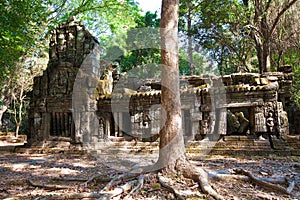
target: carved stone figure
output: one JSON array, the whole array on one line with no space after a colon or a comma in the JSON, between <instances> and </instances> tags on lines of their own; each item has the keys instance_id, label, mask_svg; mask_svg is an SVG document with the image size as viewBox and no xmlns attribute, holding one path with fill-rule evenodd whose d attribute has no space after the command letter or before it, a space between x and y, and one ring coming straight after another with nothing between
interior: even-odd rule
<instances>
[{"instance_id":1,"label":"carved stone figure","mask_svg":"<svg viewBox=\"0 0 300 200\"><path fill-rule=\"evenodd\" d=\"M229 110L227 112L227 134L232 134L237 132L239 127L240 127L240 123L237 116L234 114Z\"/></svg>"},{"instance_id":2,"label":"carved stone figure","mask_svg":"<svg viewBox=\"0 0 300 200\"><path fill-rule=\"evenodd\" d=\"M264 114L262 109L256 109L257 111L255 114L255 132L258 133L267 132L266 121Z\"/></svg>"},{"instance_id":3,"label":"carved stone figure","mask_svg":"<svg viewBox=\"0 0 300 200\"><path fill-rule=\"evenodd\" d=\"M268 137L270 144L271 148L274 149L274 144L272 138L272 137L274 130L274 124L273 113L271 112L269 112L268 115L266 122L268 133Z\"/></svg>"},{"instance_id":4,"label":"carved stone figure","mask_svg":"<svg viewBox=\"0 0 300 200\"><path fill-rule=\"evenodd\" d=\"M274 131L274 124L273 113L271 112L269 112L268 115L266 122L268 131L268 133L273 133Z\"/></svg>"},{"instance_id":5,"label":"carved stone figure","mask_svg":"<svg viewBox=\"0 0 300 200\"><path fill-rule=\"evenodd\" d=\"M68 79L68 75L67 71L63 70L58 70L60 71L55 71L51 77L50 82L50 95L65 94L66 94L68 87L68 83L67 85Z\"/></svg>"},{"instance_id":6,"label":"carved stone figure","mask_svg":"<svg viewBox=\"0 0 300 200\"><path fill-rule=\"evenodd\" d=\"M245 117L243 112L237 112L239 113L235 113L235 114L237 117L240 125L237 131L237 132L241 134L245 134L247 132L249 125L249 120Z\"/></svg>"},{"instance_id":7,"label":"carved stone figure","mask_svg":"<svg viewBox=\"0 0 300 200\"><path fill-rule=\"evenodd\" d=\"M95 95L96 99L103 97L107 95L111 95L113 88L113 72L111 67L109 67L103 75L102 78L102 80L98 80L97 86L96 88Z\"/></svg>"}]
</instances>

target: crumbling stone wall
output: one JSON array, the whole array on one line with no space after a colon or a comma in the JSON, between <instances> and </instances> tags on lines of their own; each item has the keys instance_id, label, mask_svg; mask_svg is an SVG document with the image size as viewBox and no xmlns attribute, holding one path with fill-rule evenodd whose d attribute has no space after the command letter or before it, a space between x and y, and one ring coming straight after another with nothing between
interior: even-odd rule
<instances>
[{"instance_id":1,"label":"crumbling stone wall","mask_svg":"<svg viewBox=\"0 0 300 200\"><path fill-rule=\"evenodd\" d=\"M82 23L74 18L71 18L69 21L60 25L51 32L51 37L49 47L49 62L46 70L44 71L42 76L34 78L34 86L30 104L29 117L29 121L30 133L29 138L31 143L37 141L42 141L52 136L58 136L69 137L75 140L75 127L72 114L72 98L74 81L85 57L89 55L94 49L99 49L99 44L89 32L85 28Z\"/></svg>"},{"instance_id":2,"label":"crumbling stone wall","mask_svg":"<svg viewBox=\"0 0 300 200\"><path fill-rule=\"evenodd\" d=\"M279 136L283 136L289 132L289 127L287 115L284 109L284 104L279 100L289 94L283 93L282 82L289 82L290 75L283 73L272 73L263 75L252 73L239 73L221 77L210 75L205 75L197 77L181 77L181 83L182 113L185 136L200 139L207 136L212 139L217 138L221 135L235 134L244 135L257 135L268 133L271 128L273 133ZM129 133L135 137L150 137L159 133L159 128L157 126L160 122L159 118L160 114L159 106L160 102L160 93L159 82L155 81L149 82L145 81L149 87L148 91L130 90L125 87L130 87L131 83L122 85L126 89L120 91L116 90L114 94L119 97L112 102L110 96L98 99L98 110L104 111L98 114L102 117L102 122L106 121L106 127L112 127L102 134L112 136L123 136ZM113 114L117 116L113 120L108 113L112 112L111 108L114 108ZM274 127L269 127L268 121L274 122Z\"/></svg>"},{"instance_id":3,"label":"crumbling stone wall","mask_svg":"<svg viewBox=\"0 0 300 200\"><path fill-rule=\"evenodd\" d=\"M127 83L121 84L122 88L114 88L113 93L95 94L99 91L96 87L99 82L95 77L101 78L98 69L93 69L100 66L99 53L99 44L80 22L73 18L52 31L52 36L50 42L49 61L48 66L43 75L34 79L34 87L30 105L30 114L29 118L30 128L29 142L42 141L52 137L69 137L73 142L96 141L109 137L142 138L146 141L156 139L161 125L160 95L160 80L145 80L143 85L138 88L135 81L129 79ZM207 136L211 139L215 139L222 135L235 134L252 135L266 133L271 130L268 122L272 121L274 133L280 135L289 134L289 125L286 111L288 107L290 96L289 89L292 83L293 72L279 72L260 75L252 73L239 73L221 77L209 75L186 77L181 77L182 116L185 138L201 139ZM112 74L115 79L108 85L117 85L116 74ZM91 72L95 73L93 77L89 77ZM94 134L89 135L91 127ZM74 96L79 97L74 101Z\"/></svg>"}]
</instances>

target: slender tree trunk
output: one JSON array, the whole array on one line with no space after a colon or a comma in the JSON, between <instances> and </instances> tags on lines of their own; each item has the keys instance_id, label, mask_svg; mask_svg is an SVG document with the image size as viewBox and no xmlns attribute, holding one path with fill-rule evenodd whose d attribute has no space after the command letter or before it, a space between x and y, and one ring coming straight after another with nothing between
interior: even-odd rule
<instances>
[{"instance_id":1,"label":"slender tree trunk","mask_svg":"<svg viewBox=\"0 0 300 200\"><path fill-rule=\"evenodd\" d=\"M281 61L283 53L283 50L280 50L278 53L277 66L277 71L279 71L281 65Z\"/></svg>"},{"instance_id":2,"label":"slender tree trunk","mask_svg":"<svg viewBox=\"0 0 300 200\"><path fill-rule=\"evenodd\" d=\"M20 89L20 94L18 95L18 99L15 95L14 98L14 118L16 126L15 136L18 137L19 133L20 126L22 122L22 114L24 99L23 92L24 94L24 89L23 84ZM17 101L19 101L19 106L16 105Z\"/></svg>"},{"instance_id":3,"label":"slender tree trunk","mask_svg":"<svg viewBox=\"0 0 300 200\"><path fill-rule=\"evenodd\" d=\"M187 26L188 42L188 52L190 68L190 75L194 75L194 70L193 57L192 40L192 21L191 16L192 18L191 12L191 8L192 10L190 3L190 2L187 3L188 9L187 24L188 28Z\"/></svg>"},{"instance_id":4,"label":"slender tree trunk","mask_svg":"<svg viewBox=\"0 0 300 200\"><path fill-rule=\"evenodd\" d=\"M8 107L6 105L2 105L1 107L0 105L0 128L2 125L2 117L3 115L6 111Z\"/></svg>"},{"instance_id":5,"label":"slender tree trunk","mask_svg":"<svg viewBox=\"0 0 300 200\"><path fill-rule=\"evenodd\" d=\"M162 167L174 165L177 160L185 155L185 150L182 129L182 123L181 108L179 84L178 50L178 10L179 0L162 0L161 23L161 76L162 82L161 105L162 121L160 134L159 155L159 159L157 163Z\"/></svg>"},{"instance_id":6,"label":"slender tree trunk","mask_svg":"<svg viewBox=\"0 0 300 200\"><path fill-rule=\"evenodd\" d=\"M262 59L263 64L262 67L262 72L270 72L271 65L270 56L270 35L269 28L267 20L267 16L263 13L262 14L261 25L261 29L263 37L263 44L262 49L263 47L262 57L263 61Z\"/></svg>"},{"instance_id":7,"label":"slender tree trunk","mask_svg":"<svg viewBox=\"0 0 300 200\"><path fill-rule=\"evenodd\" d=\"M256 48L259 65L259 67L260 73L269 72L270 72L271 65L270 56L270 28L268 24L267 15L264 13L266 12L263 6L262 1L258 0L255 0L255 14L254 21L259 27L260 32L261 30L261 35L257 33L253 33L253 36L256 44Z\"/></svg>"}]
</instances>

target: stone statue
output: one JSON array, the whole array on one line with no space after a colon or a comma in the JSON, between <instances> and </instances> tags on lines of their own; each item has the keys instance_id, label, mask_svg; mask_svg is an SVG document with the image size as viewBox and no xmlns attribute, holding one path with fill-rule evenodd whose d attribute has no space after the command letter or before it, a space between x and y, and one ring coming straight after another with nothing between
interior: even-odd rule
<instances>
[{"instance_id":1,"label":"stone statue","mask_svg":"<svg viewBox=\"0 0 300 200\"><path fill-rule=\"evenodd\" d=\"M243 112L237 112L239 113L235 113L235 114L237 117L240 125L237 131L237 132L242 134L246 133L249 127L249 120L245 117Z\"/></svg>"},{"instance_id":2,"label":"stone statue","mask_svg":"<svg viewBox=\"0 0 300 200\"><path fill-rule=\"evenodd\" d=\"M101 97L108 95L111 95L113 88L113 71L111 67L108 67L108 68L104 73L101 80L98 80L97 87L96 86L95 96L97 100L100 96Z\"/></svg>"},{"instance_id":3,"label":"stone statue","mask_svg":"<svg viewBox=\"0 0 300 200\"><path fill-rule=\"evenodd\" d=\"M274 121L273 114L274 113L270 112L269 111L268 116L266 120L267 129L268 137L270 144L271 148L274 149L274 144L272 138L272 136L274 132Z\"/></svg>"},{"instance_id":4,"label":"stone statue","mask_svg":"<svg viewBox=\"0 0 300 200\"><path fill-rule=\"evenodd\" d=\"M269 111L268 116L266 121L268 133L273 133L274 129L274 123L273 114L274 113L270 112Z\"/></svg>"}]
</instances>

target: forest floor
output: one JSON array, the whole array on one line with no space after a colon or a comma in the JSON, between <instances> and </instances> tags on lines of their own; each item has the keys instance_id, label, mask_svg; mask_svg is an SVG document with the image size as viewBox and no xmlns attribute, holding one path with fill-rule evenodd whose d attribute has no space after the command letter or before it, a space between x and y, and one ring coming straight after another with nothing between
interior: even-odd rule
<instances>
[{"instance_id":1,"label":"forest floor","mask_svg":"<svg viewBox=\"0 0 300 200\"><path fill-rule=\"evenodd\" d=\"M126 169L116 169L100 156L95 157L88 154L80 155L82 154L35 154L0 152L0 199L33 199L37 200L60 199L71 199L70 194L89 194L98 193L108 183L104 181L105 177L111 177L117 174L123 173ZM197 166L203 168L209 172L230 173L237 169L244 169L259 177L270 177L274 178L283 177L293 181L295 184L290 196L280 192L266 189L247 180L233 179L231 178L223 180L209 180L212 186L216 191L227 199L274 199L278 200L291 199L300 199L300 158L291 156L287 157L280 157L272 155L263 157L259 156L237 157L221 156L211 155L190 161ZM131 196L131 199L175 199L174 194L165 188L161 186L155 174L149 174L146 178L142 189L137 193ZM213 199L201 193L197 184L178 176L174 184L180 189L194 198L186 198L189 199ZM90 181L86 184L83 182L96 175L100 175ZM124 196L118 196L112 199L123 199ZM290 184L280 184L287 189ZM109 162L114 162L112 157Z\"/></svg>"}]
</instances>

